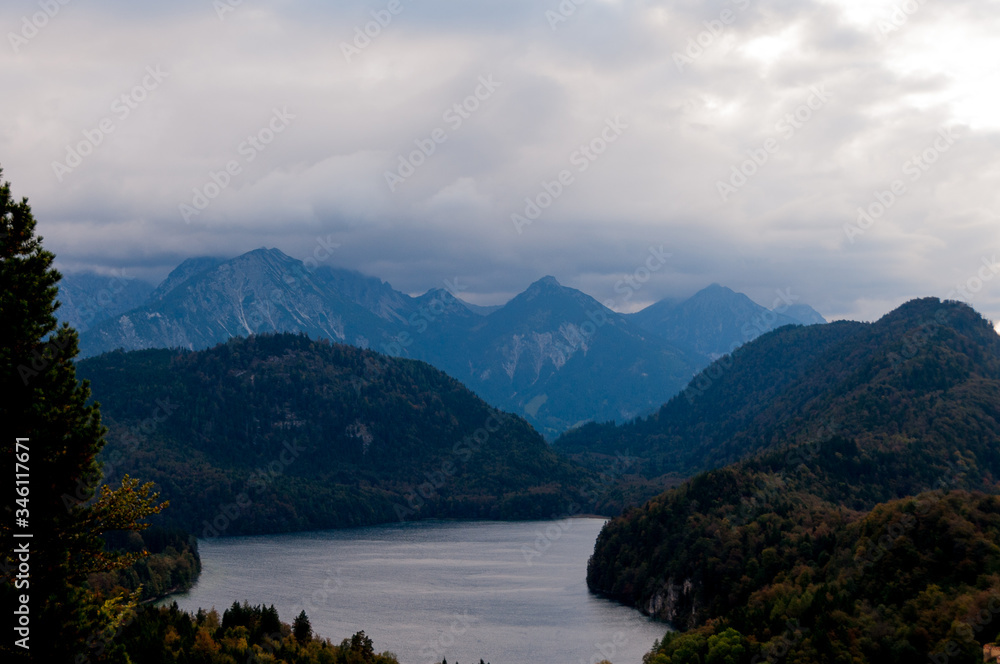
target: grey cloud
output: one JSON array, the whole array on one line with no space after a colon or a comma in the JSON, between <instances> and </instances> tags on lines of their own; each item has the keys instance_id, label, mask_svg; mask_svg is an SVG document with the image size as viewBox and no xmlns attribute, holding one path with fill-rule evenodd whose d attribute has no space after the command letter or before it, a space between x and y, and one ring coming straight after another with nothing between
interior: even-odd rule
<instances>
[{"instance_id":1,"label":"grey cloud","mask_svg":"<svg viewBox=\"0 0 1000 664\"><path fill-rule=\"evenodd\" d=\"M67 266L123 267L154 277L191 254L227 255L273 245L294 256L308 255L317 237L333 236L345 249L330 260L384 278L405 291L421 292L457 275L467 279L470 300L498 301L548 273L603 300L615 297L614 283L637 267L650 244L668 246L675 256L622 309L722 282L763 302L774 289L789 288L829 317L873 318L907 297L947 294L998 249L997 124L971 123L955 91L972 83L945 67L907 67L906 62L949 44L935 42L934 27L980 40L1000 19L995 3L926 3L897 31L880 35L877 21L890 13L892 2L857 19L840 1L647 2L587 0L553 30L544 12L558 10L559 2L402 2L403 10L349 63L340 48L388 2L309 3L245 2L219 21L210 2L190 1L151 8L119 2L71 3L17 54L0 47L0 83L18 93L0 100L0 160L17 193L30 196L47 243ZM60 183L51 166L104 117L114 117L116 129ZM941 127L954 127L961 140L915 181L903 173L904 163L927 148ZM109 106L159 63L171 75L124 119L116 119ZM844 229L897 178L908 186L882 218L851 242ZM439 127L448 138L392 193L384 176ZM510 220L565 169L574 180L520 235ZM569 159L618 114L630 127L581 173ZM781 147L724 203L717 187L770 137ZM233 160L241 169L206 207L187 224L178 209ZM455 129L443 115L474 92L479 76L492 74L502 85ZM681 71L673 59L728 7L736 19ZM808 100L811 86L826 86L832 96L786 139L777 125ZM274 108L296 115L288 127L248 160L244 142L266 128ZM979 291L973 305L1000 320L1000 279ZM18 1L0 8L0 24L14 30L36 4ZM760 38L795 34L795 46L768 60Z\"/></svg>"}]
</instances>

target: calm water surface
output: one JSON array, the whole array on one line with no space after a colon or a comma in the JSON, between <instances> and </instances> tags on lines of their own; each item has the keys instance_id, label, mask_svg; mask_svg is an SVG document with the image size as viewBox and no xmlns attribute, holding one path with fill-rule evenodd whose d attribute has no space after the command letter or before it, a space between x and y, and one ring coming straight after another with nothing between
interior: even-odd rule
<instances>
[{"instance_id":1,"label":"calm water surface","mask_svg":"<svg viewBox=\"0 0 1000 664\"><path fill-rule=\"evenodd\" d=\"M664 624L652 622L636 611L590 595L585 584L586 564L604 520L577 519L555 522L432 522L397 524L360 529L199 541L204 570L194 590L172 597L184 610L215 607L221 612L235 601L274 605L287 623L304 608L316 633L337 642L363 629L373 640L377 651L394 651L403 664L430 664L446 658L450 664L475 664L480 658L492 664L591 664L606 658L617 664L640 664L642 656L668 630Z\"/></svg>"}]
</instances>

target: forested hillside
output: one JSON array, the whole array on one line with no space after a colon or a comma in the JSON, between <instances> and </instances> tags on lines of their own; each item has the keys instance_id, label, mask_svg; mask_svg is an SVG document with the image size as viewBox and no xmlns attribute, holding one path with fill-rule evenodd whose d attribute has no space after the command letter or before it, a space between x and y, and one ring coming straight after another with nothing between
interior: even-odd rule
<instances>
[{"instance_id":1,"label":"forested hillside","mask_svg":"<svg viewBox=\"0 0 1000 664\"><path fill-rule=\"evenodd\" d=\"M183 662L195 662L203 664L231 664L235 662L266 662L276 664L399 664L395 654L376 652L373 642L362 630L338 644L313 633L308 617L303 610L290 624L281 621L274 606L252 605L235 603L220 616L216 610L200 611L195 616L178 610L176 603L168 607L141 609L124 624L116 639L106 646L110 661L129 661L147 664L173 664Z\"/></svg>"},{"instance_id":2,"label":"forested hillside","mask_svg":"<svg viewBox=\"0 0 1000 664\"><path fill-rule=\"evenodd\" d=\"M686 518L700 521L701 538L692 534L687 539L696 549L682 563L666 562L665 570L691 565L699 569L694 578L670 577L654 607L673 616L682 627L701 625L683 633L669 633L646 659L647 664L674 664L711 661L734 662L788 661L803 664L823 662L876 662L883 664L930 661L969 664L983 662L982 645L994 643L1000 631L1000 497L960 492L930 492L884 504L862 516L829 505L773 504L773 511L745 522L732 522L718 511L697 510ZM650 508L650 524L682 521L682 503L703 494L704 486ZM598 547L636 536L639 532L611 529ZM623 528L635 527L639 520L633 520ZM641 536L657 537L652 531Z\"/></svg>"},{"instance_id":3,"label":"forested hillside","mask_svg":"<svg viewBox=\"0 0 1000 664\"><path fill-rule=\"evenodd\" d=\"M112 597L124 590L129 592L140 590L138 601L147 602L190 589L197 580L202 568L195 537L179 529L168 530L158 526L143 531L113 532L104 535L105 549L133 554L147 553L130 567L113 571L92 574L88 579L89 587L107 597Z\"/></svg>"},{"instance_id":4,"label":"forested hillside","mask_svg":"<svg viewBox=\"0 0 1000 664\"><path fill-rule=\"evenodd\" d=\"M587 473L556 457L538 434L523 420L490 407L455 380L422 362L389 358L370 351L286 334L240 339L200 352L157 350L111 353L79 363L79 375L88 379L110 430L104 458L110 476L129 473L157 482L171 507L162 519L200 535L258 533L350 526L428 517L539 518L566 513L574 505L582 509Z\"/></svg>"},{"instance_id":5,"label":"forested hillside","mask_svg":"<svg viewBox=\"0 0 1000 664\"><path fill-rule=\"evenodd\" d=\"M657 664L698 661L693 656L738 662L780 650L795 662L857 661L888 662L925 661L930 654L949 653L952 662L982 661L981 644L992 642L1000 628L992 619L1000 610L1000 497L967 491L997 492L1000 475L1000 338L986 321L965 305L929 299L911 302L872 325L853 324L779 330L750 345L719 378L691 403L671 402L653 419L632 426L673 431L675 438L645 438L684 470L742 454L743 460L702 474L610 522L600 536L588 569L588 584L594 590L693 631L668 637L648 659ZM708 416L708 403L727 406L701 427L692 411ZM681 442L697 445L698 453L684 457ZM739 384L762 388L763 396L736 389Z\"/></svg>"},{"instance_id":6,"label":"forested hillside","mask_svg":"<svg viewBox=\"0 0 1000 664\"><path fill-rule=\"evenodd\" d=\"M672 473L684 477L738 460L758 450L840 434L867 448L906 450L932 464L920 472L922 480L942 471L946 452L956 439L969 448L983 469L1000 476L1000 458L993 446L1000 417L1000 338L986 320L966 305L929 298L911 301L872 324L844 322L804 327L785 327L765 335L721 359L696 376L684 392L670 400L652 416L620 426L591 424L566 434L555 443L556 448L586 461L624 450L644 459L643 472L648 476Z\"/></svg>"}]
</instances>

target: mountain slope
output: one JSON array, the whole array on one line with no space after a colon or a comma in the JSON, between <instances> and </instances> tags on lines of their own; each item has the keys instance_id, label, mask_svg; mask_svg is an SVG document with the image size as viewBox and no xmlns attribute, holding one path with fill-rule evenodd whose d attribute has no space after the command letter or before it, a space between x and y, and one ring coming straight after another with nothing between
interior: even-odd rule
<instances>
[{"instance_id":1,"label":"mountain slope","mask_svg":"<svg viewBox=\"0 0 1000 664\"><path fill-rule=\"evenodd\" d=\"M236 336L272 332L299 332L362 346L386 342L392 335L386 321L327 287L327 276L310 273L297 261L276 250L259 249L213 266L210 258L198 263L186 262L157 289L156 298L145 305L99 325L81 336L81 355L86 357L111 349L175 348L202 349Z\"/></svg>"},{"instance_id":2,"label":"mountain slope","mask_svg":"<svg viewBox=\"0 0 1000 664\"><path fill-rule=\"evenodd\" d=\"M367 276L355 271L320 265L313 273L318 280L325 284L330 291L360 306L386 321L403 322L412 309L412 302L410 297L393 289L389 284L377 278Z\"/></svg>"},{"instance_id":3,"label":"mountain slope","mask_svg":"<svg viewBox=\"0 0 1000 664\"><path fill-rule=\"evenodd\" d=\"M388 283L350 271L321 266L313 270L276 250L260 249L226 261L210 258L186 260L157 288L145 305L105 321L81 336L81 353L85 358L110 349L177 348L200 350L236 336L289 331L375 349L387 354L423 360L454 375L496 407L522 414L547 435L555 436L573 424L592 418L624 420L656 407L685 384L702 361L639 329L579 291L562 287L552 277L538 282L503 307L493 310L472 308L444 289L436 289L415 298L394 290Z\"/></svg>"},{"instance_id":4,"label":"mountain slope","mask_svg":"<svg viewBox=\"0 0 1000 664\"><path fill-rule=\"evenodd\" d=\"M822 315L810 306L805 304L790 304L781 311L783 315L796 321L804 325L824 324L828 322Z\"/></svg>"},{"instance_id":5,"label":"mountain slope","mask_svg":"<svg viewBox=\"0 0 1000 664\"><path fill-rule=\"evenodd\" d=\"M675 473L686 476L739 459L755 451L835 432L866 445L907 445L914 443L940 451L957 433L972 441L992 440L989 430L996 416L997 381L1000 377L1000 338L978 314L965 305L928 298L908 303L873 324L842 322L819 326L783 328L763 336L710 366L695 378L685 392L673 398L653 416L621 426L590 425L568 433L554 444L569 454L609 454L626 449L648 460L646 474ZM939 411L958 397L975 408L976 415L952 421Z\"/></svg>"},{"instance_id":6,"label":"mountain slope","mask_svg":"<svg viewBox=\"0 0 1000 664\"><path fill-rule=\"evenodd\" d=\"M555 437L571 426L593 419L623 421L651 411L675 394L720 350L742 342L747 324L758 334L776 324L791 322L720 286L712 287L670 310L680 312L670 328L688 349L635 324L650 317L649 311L627 316L614 313L580 291L563 287L552 276L538 281L502 307L473 307L440 288L413 298L377 278L329 266L308 266L274 249L259 249L232 259L192 258L179 265L141 306L117 314L81 335L81 356L88 357L113 349L174 348L201 350L236 336L280 332L300 332L397 356L423 360L455 376L496 407L521 414L546 436Z\"/></svg>"},{"instance_id":7,"label":"mountain slope","mask_svg":"<svg viewBox=\"0 0 1000 664\"><path fill-rule=\"evenodd\" d=\"M609 523L600 536L587 571L589 588L692 630L690 634L669 636L648 659L654 664L665 664L682 655L708 657L712 642L723 641L750 657L780 650L795 662L857 661L888 662L932 661L944 651L955 661L981 661L981 646L996 640L1000 627L978 618L1000 591L1000 498L966 491L1000 492L1000 338L983 318L963 304L928 299L909 302L876 323L781 329L750 344L729 368L765 385L769 376L780 383L764 404L722 379L697 399L733 407L733 414L713 418L724 434L704 428L699 461L742 453L742 461L703 473ZM775 366L784 345L788 366ZM693 417L675 431L693 430ZM675 406L674 417L689 407ZM660 412L659 427L670 413Z\"/></svg>"},{"instance_id":8,"label":"mountain slope","mask_svg":"<svg viewBox=\"0 0 1000 664\"><path fill-rule=\"evenodd\" d=\"M183 262L168 275L156 288L150 296L150 300L160 301L172 290L192 278L215 268L226 261L216 257L198 257L188 259Z\"/></svg>"},{"instance_id":9,"label":"mountain slope","mask_svg":"<svg viewBox=\"0 0 1000 664\"><path fill-rule=\"evenodd\" d=\"M557 458L527 422L489 407L452 378L421 362L390 358L359 349L287 334L235 340L208 350L196 352L161 350L110 353L79 363L78 374L89 381L111 431L105 456L112 479L126 472L158 483L172 507L164 516L203 536L340 527L425 517L534 518L566 512L570 504L582 500L573 487L580 487L588 475Z\"/></svg>"},{"instance_id":10,"label":"mountain slope","mask_svg":"<svg viewBox=\"0 0 1000 664\"><path fill-rule=\"evenodd\" d=\"M646 660L650 664L708 661L776 661L781 657L802 664L834 662L877 662L881 664L908 664L912 662L983 662L983 646L997 642L1000 625L994 618L1000 607L1000 497L962 492L927 492L880 505L866 513L853 513L799 494L774 499L759 513L733 523L733 503L725 497L730 486L747 487L740 474L684 488L610 526L600 535L588 578L592 588L611 559L617 564L616 587L630 590L647 583L654 591L643 607L690 631L668 633ZM663 575L646 579L645 569L655 569ZM727 660L718 656L727 648L737 657ZM658 543L655 550L644 542Z\"/></svg>"},{"instance_id":11,"label":"mountain slope","mask_svg":"<svg viewBox=\"0 0 1000 664\"><path fill-rule=\"evenodd\" d=\"M129 279L115 275L111 276L94 273L65 274L59 283L57 319L61 323L66 322L80 332L85 331L107 319L139 306L149 298L153 290L151 284L135 279Z\"/></svg>"},{"instance_id":12,"label":"mountain slope","mask_svg":"<svg viewBox=\"0 0 1000 664\"><path fill-rule=\"evenodd\" d=\"M630 316L633 321L643 329L661 336L671 343L712 360L732 351L739 346L754 339L764 333L785 325L803 323L799 319L768 309L755 303L747 296L717 284L713 284L678 305L664 300ZM808 315L802 309L800 315Z\"/></svg>"},{"instance_id":13,"label":"mountain slope","mask_svg":"<svg viewBox=\"0 0 1000 664\"><path fill-rule=\"evenodd\" d=\"M679 390L696 370L696 359L643 331L581 291L561 286L553 277L547 277L537 281L501 309L484 317L469 333L459 360L440 365L493 403L530 415L543 433L554 435L573 424L593 418L625 420L654 407Z\"/></svg>"}]
</instances>

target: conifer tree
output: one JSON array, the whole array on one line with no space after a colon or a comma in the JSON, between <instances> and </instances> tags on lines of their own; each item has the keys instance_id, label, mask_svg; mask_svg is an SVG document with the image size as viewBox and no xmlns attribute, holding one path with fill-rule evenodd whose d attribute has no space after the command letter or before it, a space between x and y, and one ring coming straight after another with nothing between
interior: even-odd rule
<instances>
[{"instance_id":1,"label":"conifer tree","mask_svg":"<svg viewBox=\"0 0 1000 664\"><path fill-rule=\"evenodd\" d=\"M300 644L306 644L312 640L312 628L306 612L303 609L298 616L294 619L293 626L293 635Z\"/></svg>"},{"instance_id":2,"label":"conifer tree","mask_svg":"<svg viewBox=\"0 0 1000 664\"><path fill-rule=\"evenodd\" d=\"M24 610L27 640L5 637L0 644L0 660L53 663L121 660L122 654L113 641L137 596L102 598L86 588L88 574L129 566L142 554L121 554L105 551L101 533L117 530L136 530L145 527L144 518L163 508L150 484L142 485L126 476L118 490L100 486L100 468L97 457L104 443L98 403L90 404L88 384L77 382L73 361L78 351L77 333L67 325L57 326L56 316L59 274L52 266L54 255L43 248L27 198L16 202L0 171L0 387L0 418L5 426L0 448L6 472L0 522L2 583L0 587L8 620L14 611Z\"/></svg>"}]
</instances>

